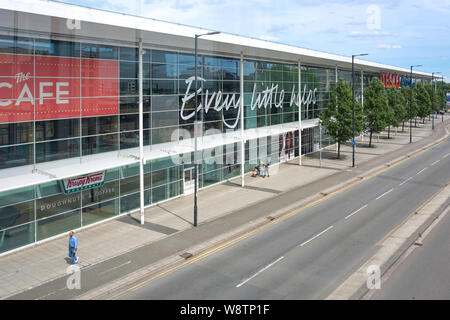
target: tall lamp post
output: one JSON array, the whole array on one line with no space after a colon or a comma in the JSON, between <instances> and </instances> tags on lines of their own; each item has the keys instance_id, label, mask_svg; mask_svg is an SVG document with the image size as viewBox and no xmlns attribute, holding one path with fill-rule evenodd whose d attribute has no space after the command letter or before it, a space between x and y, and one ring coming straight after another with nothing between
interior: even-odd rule
<instances>
[{"instance_id":1,"label":"tall lamp post","mask_svg":"<svg viewBox=\"0 0 450 320\"><path fill-rule=\"evenodd\" d=\"M354 57L359 56L365 56L369 54L358 54L356 55L352 55L352 130L353 134L352 143L352 167L355 167L355 106L354 87Z\"/></svg>"},{"instance_id":2,"label":"tall lamp post","mask_svg":"<svg viewBox=\"0 0 450 320\"><path fill-rule=\"evenodd\" d=\"M410 66L410 143L412 143L412 96L413 98L412 91L412 69L415 67L420 67L423 65L413 65L415 66Z\"/></svg>"},{"instance_id":3,"label":"tall lamp post","mask_svg":"<svg viewBox=\"0 0 450 320\"><path fill-rule=\"evenodd\" d=\"M434 99L436 88L436 83L434 79L434 74L439 74L442 72L433 72L432 75L432 85L433 93L431 99L432 97L432 110L436 115L437 117L437 112L435 112L434 107ZM434 129L434 115L433 113L432 126L433 131Z\"/></svg>"},{"instance_id":4,"label":"tall lamp post","mask_svg":"<svg viewBox=\"0 0 450 320\"><path fill-rule=\"evenodd\" d=\"M444 87L444 83L443 78L445 77L441 76L442 86L442 90ZM442 123L444 120L444 113L442 113ZM439 73L441 73L440 71ZM445 109L446 111L446 108Z\"/></svg>"},{"instance_id":5,"label":"tall lamp post","mask_svg":"<svg viewBox=\"0 0 450 320\"><path fill-rule=\"evenodd\" d=\"M198 38L202 36L219 34L221 32L208 32L210 33L199 34L195 34L195 69L194 73L195 89L195 107L194 105L195 110L194 133L195 148L194 153L194 180L195 178L194 187L194 222L193 224L195 228L197 225L198 208L197 203L198 179L198 166L197 151L198 147L197 144L198 118L197 114L198 114L197 110L198 104L198 96L197 73L197 56L198 42Z\"/></svg>"}]
</instances>

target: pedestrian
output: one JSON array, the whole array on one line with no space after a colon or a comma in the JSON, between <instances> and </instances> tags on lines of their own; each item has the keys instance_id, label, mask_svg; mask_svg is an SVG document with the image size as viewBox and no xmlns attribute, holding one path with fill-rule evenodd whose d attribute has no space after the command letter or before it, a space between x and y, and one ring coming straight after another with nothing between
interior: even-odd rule
<instances>
[{"instance_id":1,"label":"pedestrian","mask_svg":"<svg viewBox=\"0 0 450 320\"><path fill-rule=\"evenodd\" d=\"M261 162L260 165L260 169L261 175L264 179L265 178L266 172L264 163Z\"/></svg>"},{"instance_id":2,"label":"pedestrian","mask_svg":"<svg viewBox=\"0 0 450 320\"><path fill-rule=\"evenodd\" d=\"M267 175L267 177L270 177L269 172L269 166L267 162L264 164L265 168L265 172Z\"/></svg>"},{"instance_id":3,"label":"pedestrian","mask_svg":"<svg viewBox=\"0 0 450 320\"><path fill-rule=\"evenodd\" d=\"M78 241L76 237L75 238L74 233L72 230L69 234L69 256L71 259L72 265L77 263L79 259L76 255L76 254L78 247Z\"/></svg>"}]
</instances>

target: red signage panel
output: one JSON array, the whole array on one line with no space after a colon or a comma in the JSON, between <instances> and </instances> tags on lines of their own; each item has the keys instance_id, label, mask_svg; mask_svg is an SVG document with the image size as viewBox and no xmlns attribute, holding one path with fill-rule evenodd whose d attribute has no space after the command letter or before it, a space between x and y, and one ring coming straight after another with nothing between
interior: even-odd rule
<instances>
[{"instance_id":1,"label":"red signage panel","mask_svg":"<svg viewBox=\"0 0 450 320\"><path fill-rule=\"evenodd\" d=\"M112 60L87 59L58 57L0 54L0 123L11 122L79 117L81 108L82 116L96 116L118 114L119 108L119 68L118 61Z\"/></svg>"}]
</instances>

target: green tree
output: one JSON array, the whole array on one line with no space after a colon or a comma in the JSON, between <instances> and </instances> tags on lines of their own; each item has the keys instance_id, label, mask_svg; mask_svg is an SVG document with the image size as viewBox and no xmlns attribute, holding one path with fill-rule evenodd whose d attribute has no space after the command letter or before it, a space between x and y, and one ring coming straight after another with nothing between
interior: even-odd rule
<instances>
[{"instance_id":1,"label":"green tree","mask_svg":"<svg viewBox=\"0 0 450 320\"><path fill-rule=\"evenodd\" d=\"M398 89L392 86L387 91L389 105L388 120L388 139L390 136L390 125L398 127L400 123L404 121L406 111L404 105L404 100Z\"/></svg>"},{"instance_id":2,"label":"green tree","mask_svg":"<svg viewBox=\"0 0 450 320\"><path fill-rule=\"evenodd\" d=\"M404 125L406 120L407 122L410 117L409 100L410 102L410 87L404 86L400 88L400 94L402 98L403 102L404 113L404 117L402 120L402 132L404 132Z\"/></svg>"},{"instance_id":3,"label":"green tree","mask_svg":"<svg viewBox=\"0 0 450 320\"><path fill-rule=\"evenodd\" d=\"M429 95L427 91L420 81L417 85L415 92L416 92L416 96L418 107L418 111L416 115L423 119L423 124L427 115L431 114L431 100Z\"/></svg>"},{"instance_id":4,"label":"green tree","mask_svg":"<svg viewBox=\"0 0 450 320\"><path fill-rule=\"evenodd\" d=\"M364 116L368 130L370 131L369 147L371 147L372 137L374 132L376 133L381 131L387 126L386 121L389 112L388 99L384 85L379 78L373 78L368 85L364 91Z\"/></svg>"},{"instance_id":5,"label":"green tree","mask_svg":"<svg viewBox=\"0 0 450 320\"><path fill-rule=\"evenodd\" d=\"M337 158L340 159L340 145L353 137L352 124L352 92L349 84L340 78L337 84L331 94L331 98L324 111L319 115L323 126L327 129L328 133L338 144L338 151ZM355 135L359 134L362 130L363 125L362 124L361 107L359 103L355 101Z\"/></svg>"}]
</instances>

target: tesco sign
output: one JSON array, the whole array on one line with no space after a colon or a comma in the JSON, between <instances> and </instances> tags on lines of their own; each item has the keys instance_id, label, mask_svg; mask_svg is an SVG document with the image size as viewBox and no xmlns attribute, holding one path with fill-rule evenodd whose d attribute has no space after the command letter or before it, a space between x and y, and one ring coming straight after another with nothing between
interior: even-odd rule
<instances>
[{"instance_id":1,"label":"tesco sign","mask_svg":"<svg viewBox=\"0 0 450 320\"><path fill-rule=\"evenodd\" d=\"M0 123L23 121L53 119L86 116L117 114L119 107L119 72L118 61L114 60L90 59L38 56L7 54L0 54Z\"/></svg>"}]
</instances>

